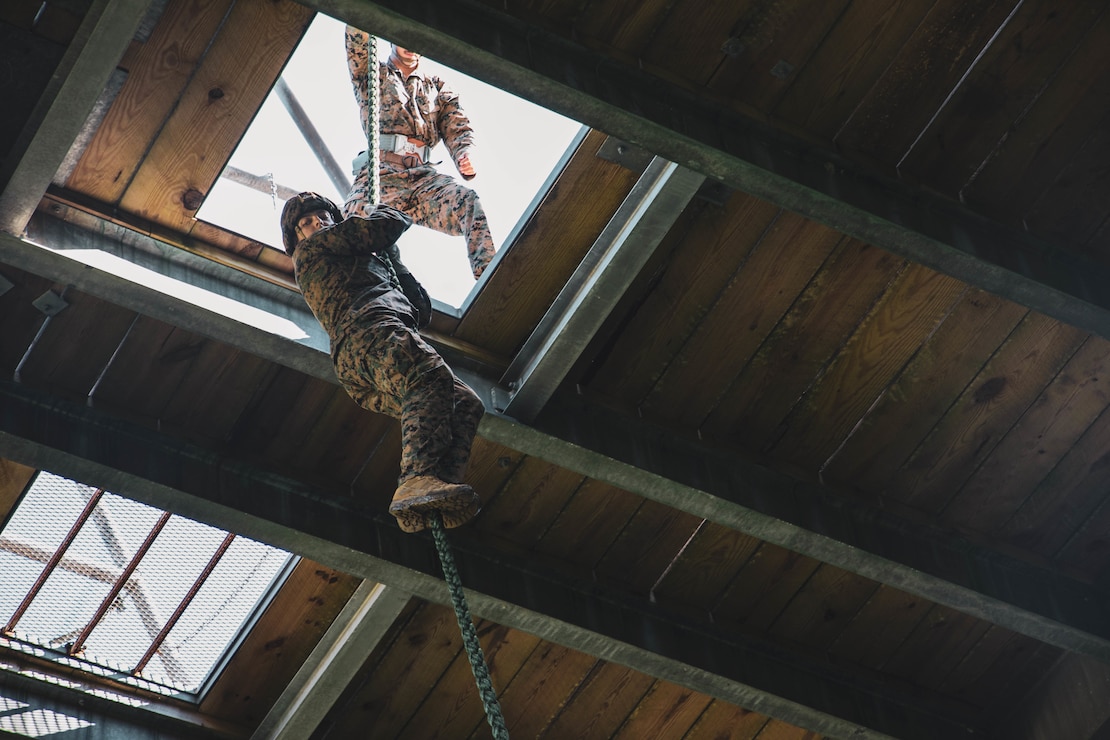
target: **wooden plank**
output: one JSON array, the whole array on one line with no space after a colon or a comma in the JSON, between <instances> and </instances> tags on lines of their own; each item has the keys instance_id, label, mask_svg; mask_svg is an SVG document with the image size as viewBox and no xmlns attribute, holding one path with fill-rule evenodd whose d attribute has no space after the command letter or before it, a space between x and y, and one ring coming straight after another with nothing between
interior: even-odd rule
<instances>
[{"instance_id":1,"label":"wooden plank","mask_svg":"<svg viewBox=\"0 0 1110 740\"><path fill-rule=\"evenodd\" d=\"M587 44L612 52L627 58L639 58L659 29L665 26L674 6L673 0L617 0L594 5L589 8L589 12L580 13L574 24L574 34L584 39Z\"/></svg>"},{"instance_id":2,"label":"wooden plank","mask_svg":"<svg viewBox=\"0 0 1110 740\"><path fill-rule=\"evenodd\" d=\"M300 561L252 630L248 634L200 705L201 712L251 727L257 725L310 653L359 584L360 580L305 559Z\"/></svg>"},{"instance_id":3,"label":"wooden plank","mask_svg":"<svg viewBox=\"0 0 1110 740\"><path fill-rule=\"evenodd\" d=\"M920 598L884 584L875 590L867 602L852 619L829 647L828 654L843 661L879 671L925 617L929 611L930 603Z\"/></svg>"},{"instance_id":4,"label":"wooden plank","mask_svg":"<svg viewBox=\"0 0 1110 740\"><path fill-rule=\"evenodd\" d=\"M817 733L800 728L772 718L758 736L758 740L819 740L822 736Z\"/></svg>"},{"instance_id":5,"label":"wooden plank","mask_svg":"<svg viewBox=\"0 0 1110 740\"><path fill-rule=\"evenodd\" d=\"M1105 70L1110 62L1110 15L1104 12L1065 63L1060 72L1025 115L1021 126L1008 130L1005 142L984 165L961 193L965 201L976 208L1015 221L1028 211L1043 193L1054 186L1063 168L1074 161L1077 153L1096 130L1103 128L1110 111L1110 91L1091 70Z\"/></svg>"},{"instance_id":6,"label":"wooden plank","mask_svg":"<svg viewBox=\"0 0 1110 740\"><path fill-rule=\"evenodd\" d=\"M1015 696L1026 697L1030 686L1038 682L1066 652L1061 649L1025 638L1018 638L974 687L969 687L969 692L976 705L989 707L984 713L985 721L995 723L1012 715Z\"/></svg>"},{"instance_id":7,"label":"wooden plank","mask_svg":"<svg viewBox=\"0 0 1110 740\"><path fill-rule=\"evenodd\" d=\"M512 736L523 738L539 737L586 678L598 661L594 657L548 642L541 642L499 694L506 723ZM469 738L484 738L489 736L489 728L480 726L470 734ZM429 735L419 735L415 737L429 737Z\"/></svg>"},{"instance_id":8,"label":"wooden plank","mask_svg":"<svg viewBox=\"0 0 1110 740\"><path fill-rule=\"evenodd\" d=\"M835 452L884 391L950 312L967 287L960 281L914 264L902 273L811 386L783 422L785 433L774 443L771 455L818 470Z\"/></svg>"},{"instance_id":9,"label":"wooden plank","mask_svg":"<svg viewBox=\"0 0 1110 740\"><path fill-rule=\"evenodd\" d=\"M702 520L650 501L645 501L598 563L596 573L600 581L611 583L614 587L640 594L648 594L676 555L695 532Z\"/></svg>"},{"instance_id":10,"label":"wooden plank","mask_svg":"<svg viewBox=\"0 0 1110 740\"><path fill-rule=\"evenodd\" d=\"M645 65L665 76L678 76L694 87L699 88L705 85L719 66L727 57L722 48L730 37L729 30L740 24L747 25L754 10L752 6L761 5L750 0L743 2L721 2L707 3L702 0L679 0L673 4L667 21L657 29L639 55Z\"/></svg>"},{"instance_id":11,"label":"wooden plank","mask_svg":"<svg viewBox=\"0 0 1110 740\"><path fill-rule=\"evenodd\" d=\"M770 627L769 634L781 640L822 651L826 650L854 618L879 587L878 582L823 564L812 575L805 584L791 599Z\"/></svg>"},{"instance_id":12,"label":"wooden plank","mask_svg":"<svg viewBox=\"0 0 1110 740\"><path fill-rule=\"evenodd\" d=\"M752 448L761 448L774 438L776 427L837 349L846 334L852 330L906 264L889 253L851 239L841 244L747 366L741 371L701 426L702 433L713 435L732 434Z\"/></svg>"},{"instance_id":13,"label":"wooden plank","mask_svg":"<svg viewBox=\"0 0 1110 740\"><path fill-rule=\"evenodd\" d=\"M1043 393L999 443L942 512L942 516L974 530L988 532L1000 528L1034 491L1036 487L1057 465L1089 427L1110 406L1110 395L1105 386L1110 367L1110 342L1090 336Z\"/></svg>"},{"instance_id":14,"label":"wooden plank","mask_svg":"<svg viewBox=\"0 0 1110 740\"><path fill-rule=\"evenodd\" d=\"M297 454L297 465L304 469L313 470L348 490L381 440L386 435L395 434L399 444L399 423L392 418L360 408L345 392L332 395L312 424L304 429L304 438ZM399 456L383 462L389 472L383 486L371 486L377 493L388 494L383 504L387 502L395 487L399 464Z\"/></svg>"},{"instance_id":15,"label":"wooden plank","mask_svg":"<svg viewBox=\"0 0 1110 740\"><path fill-rule=\"evenodd\" d=\"M510 357L532 331L635 183L638 175L620 166L594 156L606 137L599 132L591 132L585 139L510 250L506 252L480 294L460 323L455 334L456 339L481 347L495 356ZM581 193L591 193L588 205L582 202Z\"/></svg>"},{"instance_id":16,"label":"wooden plank","mask_svg":"<svg viewBox=\"0 0 1110 740\"><path fill-rule=\"evenodd\" d=\"M37 471L33 468L6 459L0 458L0 521L6 521L10 513L22 495L27 486Z\"/></svg>"},{"instance_id":17,"label":"wooden plank","mask_svg":"<svg viewBox=\"0 0 1110 740\"><path fill-rule=\"evenodd\" d=\"M827 481L850 482L857 490L878 491L911 454L980 370L987 359L1028 312L1024 307L979 290L966 291L952 311L866 415L845 443L825 465L822 472Z\"/></svg>"},{"instance_id":18,"label":"wooden plank","mask_svg":"<svg viewBox=\"0 0 1110 740\"><path fill-rule=\"evenodd\" d=\"M769 3L760 3L742 27L738 24L731 35L742 49L734 56L727 57L709 81L709 90L734 101L736 107L750 107L766 114L772 110L796 79L796 72L805 68L832 27L836 25L851 0L830 0L817 4L804 0L775 0Z\"/></svg>"},{"instance_id":19,"label":"wooden plank","mask_svg":"<svg viewBox=\"0 0 1110 740\"><path fill-rule=\"evenodd\" d=\"M118 348L118 354L101 381L94 396L94 402L126 410L140 418L151 420L160 419L168 402L190 369L194 359L209 340L142 315L134 325L129 335Z\"/></svg>"},{"instance_id":20,"label":"wooden plank","mask_svg":"<svg viewBox=\"0 0 1110 740\"><path fill-rule=\"evenodd\" d=\"M715 699L705 710L685 737L694 738L714 738L714 740L748 740L767 737L768 726L772 721L767 716Z\"/></svg>"},{"instance_id":21,"label":"wooden plank","mask_svg":"<svg viewBox=\"0 0 1110 740\"><path fill-rule=\"evenodd\" d=\"M641 404L644 413L686 427L697 427L710 412L714 403L731 382L737 371L746 365L842 239L838 233L793 214L784 213L768 231L742 268L729 283L704 319L694 329Z\"/></svg>"},{"instance_id":22,"label":"wooden plank","mask_svg":"<svg viewBox=\"0 0 1110 740\"><path fill-rule=\"evenodd\" d=\"M713 608L733 577L759 547L761 540L718 525L707 523L699 529L678 555L652 592L657 601L684 610L689 610L701 615Z\"/></svg>"},{"instance_id":23,"label":"wooden plank","mask_svg":"<svg viewBox=\"0 0 1110 740\"><path fill-rule=\"evenodd\" d=\"M636 307L635 314L600 360L600 366L589 385L590 392L612 397L636 404L645 396L684 341L688 331L698 324L768 229L773 226L782 212L763 201L738 193L724 209L704 209L673 254L662 275L645 301Z\"/></svg>"},{"instance_id":24,"label":"wooden plank","mask_svg":"<svg viewBox=\"0 0 1110 740\"><path fill-rule=\"evenodd\" d=\"M850 4L822 41L816 52L797 73L787 92L773 110L775 117L805 129L822 140L831 141L870 89L886 70L934 4L934 0L874 0Z\"/></svg>"},{"instance_id":25,"label":"wooden plank","mask_svg":"<svg viewBox=\"0 0 1110 740\"><path fill-rule=\"evenodd\" d=\"M987 631L940 684L939 690L946 695L969 704L982 703L982 696L974 702L968 701L968 696L980 682L991 679L986 678L993 667L1001 661L1006 653L1015 649L1022 639L1010 631L992 624Z\"/></svg>"},{"instance_id":26,"label":"wooden plank","mask_svg":"<svg viewBox=\"0 0 1110 740\"><path fill-rule=\"evenodd\" d=\"M783 610L793 596L806 582L820 565L818 561L774 545L764 543L735 578L713 612L715 619L720 622L733 622L747 634L763 634Z\"/></svg>"},{"instance_id":27,"label":"wooden plank","mask_svg":"<svg viewBox=\"0 0 1110 740\"><path fill-rule=\"evenodd\" d=\"M52 282L7 265L3 265L0 275L14 286L0 295L0 372L6 377L11 377L47 317L31 303L52 288Z\"/></svg>"},{"instance_id":28,"label":"wooden plank","mask_svg":"<svg viewBox=\"0 0 1110 740\"><path fill-rule=\"evenodd\" d=\"M1110 487L1110 412L1104 411L1037 487L999 532L1001 538L1022 549L1046 557L1055 556L1065 544L1106 500ZM1094 577L1096 573L1085 567L1080 568Z\"/></svg>"},{"instance_id":29,"label":"wooden plank","mask_svg":"<svg viewBox=\"0 0 1110 740\"><path fill-rule=\"evenodd\" d=\"M708 697L660 680L655 684L629 717L613 736L612 740L641 740L645 738L683 738L712 700Z\"/></svg>"},{"instance_id":30,"label":"wooden plank","mask_svg":"<svg viewBox=\"0 0 1110 740\"><path fill-rule=\"evenodd\" d=\"M1106 201L1110 194L1105 174L1110 163L1110 114L1101 120L1099 126L1083 143L1073 158L1024 216L1025 225L1030 231L1056 243L1067 245L1083 245L1077 248L1080 253L1095 252L1105 259L1107 250L1104 245L1091 242L1110 214Z\"/></svg>"},{"instance_id":31,"label":"wooden plank","mask_svg":"<svg viewBox=\"0 0 1110 740\"><path fill-rule=\"evenodd\" d=\"M950 410L933 429L928 437L890 481L888 491L891 497L927 511L937 511L982 462L1006 432L1040 394L1086 337L1082 332L1036 314L1030 314L978 374Z\"/></svg>"},{"instance_id":32,"label":"wooden plank","mask_svg":"<svg viewBox=\"0 0 1110 740\"><path fill-rule=\"evenodd\" d=\"M993 42L940 113L923 132L899 167L903 174L917 178L940 192L953 195L959 192L1005 140L1009 132L1017 126L1088 32L1105 8L1098 3L1077 3L1062 12L1059 4L1051 0L1028 0Z\"/></svg>"},{"instance_id":33,"label":"wooden plank","mask_svg":"<svg viewBox=\"0 0 1110 740\"><path fill-rule=\"evenodd\" d=\"M842 128L836 133L835 142L844 151L856 153L894 168L937 112L1016 5L1017 0L938 0L896 54L891 64L865 95Z\"/></svg>"},{"instance_id":34,"label":"wooden plank","mask_svg":"<svg viewBox=\"0 0 1110 740\"><path fill-rule=\"evenodd\" d=\"M592 569L602 558L621 530L629 521L643 501L641 497L618 488L588 478L574 493L548 530L544 532L536 546L537 552L553 557L572 565Z\"/></svg>"},{"instance_id":35,"label":"wooden plank","mask_svg":"<svg viewBox=\"0 0 1110 740\"><path fill-rule=\"evenodd\" d=\"M34 387L51 388L79 397L86 397L93 389L99 376L109 364L114 352L126 335L129 326L136 315L132 312L77 291L57 291L69 305L50 319L29 352L20 370L20 381Z\"/></svg>"},{"instance_id":36,"label":"wooden plank","mask_svg":"<svg viewBox=\"0 0 1110 740\"><path fill-rule=\"evenodd\" d=\"M545 737L555 738L570 737L588 737L605 738L612 737L641 701L654 682L650 676L599 660L582 683L574 696L564 705L559 713L546 729Z\"/></svg>"},{"instance_id":37,"label":"wooden plank","mask_svg":"<svg viewBox=\"0 0 1110 740\"><path fill-rule=\"evenodd\" d=\"M915 686L937 689L951 672L979 641L989 628L990 624L939 605L935 605L884 667L884 671L912 682Z\"/></svg>"},{"instance_id":38,"label":"wooden plank","mask_svg":"<svg viewBox=\"0 0 1110 740\"><path fill-rule=\"evenodd\" d=\"M568 501L584 480L583 476L535 458L526 458L491 501L485 503L483 515L476 521L476 528L483 533L509 539L530 549L550 526Z\"/></svg>"},{"instance_id":39,"label":"wooden plank","mask_svg":"<svg viewBox=\"0 0 1110 740\"><path fill-rule=\"evenodd\" d=\"M349 701L330 712L325 721L332 737L403 738L403 728L421 709L422 704L432 691L443 674L464 648L453 610L448 607L425 604L418 609L392 642L373 652L370 659L352 683Z\"/></svg>"},{"instance_id":40,"label":"wooden plank","mask_svg":"<svg viewBox=\"0 0 1110 740\"><path fill-rule=\"evenodd\" d=\"M467 481L481 497L483 505L487 505L497 494L513 474L517 467L527 458L521 453L507 449L482 437L476 436L471 448L471 458L466 476Z\"/></svg>"},{"instance_id":41,"label":"wooden plank","mask_svg":"<svg viewBox=\"0 0 1110 740\"><path fill-rule=\"evenodd\" d=\"M135 49L127 78L66 183L68 188L108 204L118 203L163 125L204 56L232 4L232 0L181 0L167 4L148 40Z\"/></svg>"},{"instance_id":42,"label":"wooden plank","mask_svg":"<svg viewBox=\"0 0 1110 740\"><path fill-rule=\"evenodd\" d=\"M219 174L304 31L314 12L289 0L246 0L236 3L171 114L120 200L122 209L155 222L188 233L196 210Z\"/></svg>"},{"instance_id":43,"label":"wooden plank","mask_svg":"<svg viewBox=\"0 0 1110 740\"><path fill-rule=\"evenodd\" d=\"M1104 500L1100 505L1082 524L1056 555L1055 559L1063 568L1084 571L1100 577L1110 560L1110 502Z\"/></svg>"}]
</instances>

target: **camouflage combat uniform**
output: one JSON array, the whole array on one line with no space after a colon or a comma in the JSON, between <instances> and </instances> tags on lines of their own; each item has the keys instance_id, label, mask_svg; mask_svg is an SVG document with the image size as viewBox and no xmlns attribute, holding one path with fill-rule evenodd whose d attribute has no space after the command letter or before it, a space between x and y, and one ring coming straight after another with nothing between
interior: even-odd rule
<instances>
[{"instance_id":1,"label":"camouflage combat uniform","mask_svg":"<svg viewBox=\"0 0 1110 740\"><path fill-rule=\"evenodd\" d=\"M418 314L403 292L391 262L379 252L391 246L410 225L410 218L392 208L381 207L369 218L354 217L319 232L301 242L293 254L296 279L305 300L331 339L331 352L339 380L352 398L364 408L400 419L402 435L400 482L419 475L433 475L452 483L461 483L484 406L474 392L454 375L442 358L417 332Z\"/></svg>"},{"instance_id":2,"label":"camouflage combat uniform","mask_svg":"<svg viewBox=\"0 0 1110 740\"><path fill-rule=\"evenodd\" d=\"M463 235L467 241L468 257L475 278L480 276L494 256L495 248L485 213L475 191L438 171L432 165L413 159L411 167L383 160L379 166L381 202L405 212L418 224L451 235ZM380 98L379 130L383 134L395 134L419 140L431 148L442 140L457 167L459 159L473 146L474 135L468 119L459 104L458 96L438 77L423 75L417 70L405 81L394 64L379 64ZM364 131L369 137L367 34L348 25L345 36L348 64ZM372 207L368 196L370 187L368 167L362 166L343 207L343 216L366 215Z\"/></svg>"}]
</instances>

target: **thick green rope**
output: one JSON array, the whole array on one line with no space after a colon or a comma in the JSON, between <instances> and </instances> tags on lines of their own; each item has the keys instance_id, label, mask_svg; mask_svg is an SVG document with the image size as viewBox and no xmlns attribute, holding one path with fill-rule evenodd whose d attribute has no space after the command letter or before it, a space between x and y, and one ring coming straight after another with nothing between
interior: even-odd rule
<instances>
[{"instance_id":1,"label":"thick green rope","mask_svg":"<svg viewBox=\"0 0 1110 740\"><path fill-rule=\"evenodd\" d=\"M488 669L469 610L455 563L447 541L445 529L439 514L435 512L431 517L431 528L458 622L471 666L483 703L486 715L495 740L510 740L498 699L494 690Z\"/></svg>"}]
</instances>

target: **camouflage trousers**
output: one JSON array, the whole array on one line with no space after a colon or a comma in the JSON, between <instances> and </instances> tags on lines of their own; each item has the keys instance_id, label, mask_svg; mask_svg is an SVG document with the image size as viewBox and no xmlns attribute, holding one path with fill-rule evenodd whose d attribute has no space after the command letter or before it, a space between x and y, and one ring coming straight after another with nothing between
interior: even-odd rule
<instances>
[{"instance_id":1,"label":"camouflage trousers","mask_svg":"<svg viewBox=\"0 0 1110 740\"><path fill-rule=\"evenodd\" d=\"M475 280L483 273L495 254L495 247L484 210L475 191L429 165L407 168L388 162L382 162L379 170L381 202L397 209L411 217L416 224L454 236L463 235L466 239L469 261ZM362 167L345 202L343 216L366 216L370 209L368 168Z\"/></svg>"},{"instance_id":2,"label":"camouflage trousers","mask_svg":"<svg viewBox=\"0 0 1110 740\"><path fill-rule=\"evenodd\" d=\"M399 483L417 475L433 475L449 482L462 482L470 455L471 445L485 407L472 389L456 377L442 358L418 333L397 319L386 319L351 333L336 348L334 359L338 378L351 397L363 408L398 419L401 424L402 448Z\"/></svg>"}]
</instances>

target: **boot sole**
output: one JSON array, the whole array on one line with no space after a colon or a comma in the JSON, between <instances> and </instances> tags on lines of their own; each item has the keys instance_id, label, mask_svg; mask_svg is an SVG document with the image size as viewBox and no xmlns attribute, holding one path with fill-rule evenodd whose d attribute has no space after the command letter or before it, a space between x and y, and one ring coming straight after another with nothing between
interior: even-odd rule
<instances>
[{"instance_id":1,"label":"boot sole","mask_svg":"<svg viewBox=\"0 0 1110 740\"><path fill-rule=\"evenodd\" d=\"M434 494L408 499L400 506L391 504L388 512L396 518L401 529L407 533L419 532L430 527L430 515L435 511L441 515L445 528L451 529L462 525L474 518L480 510L480 498L474 491L469 490L452 495Z\"/></svg>"}]
</instances>

